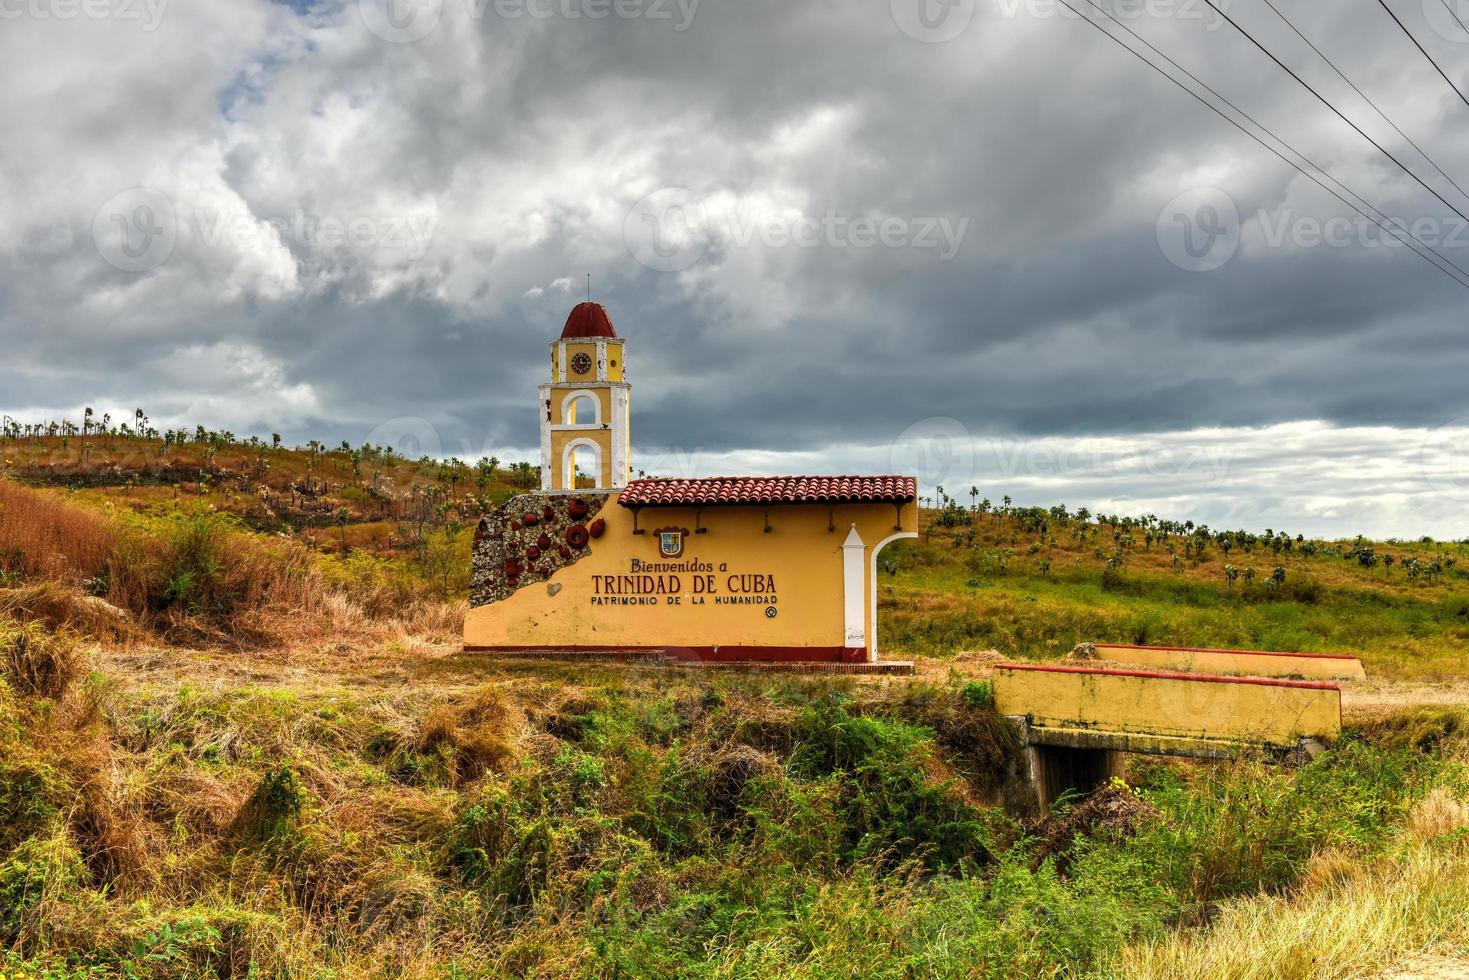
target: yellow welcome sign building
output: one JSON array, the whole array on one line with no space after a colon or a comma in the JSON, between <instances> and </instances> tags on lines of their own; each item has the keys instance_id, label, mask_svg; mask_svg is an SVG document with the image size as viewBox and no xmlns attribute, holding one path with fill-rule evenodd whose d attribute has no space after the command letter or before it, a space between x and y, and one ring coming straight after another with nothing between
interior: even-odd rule
<instances>
[{"instance_id":1,"label":"yellow welcome sign building","mask_svg":"<svg viewBox=\"0 0 1469 980\"><path fill-rule=\"evenodd\" d=\"M464 639L466 650L562 655L658 655L694 660L867 665L878 664L876 601L878 552L895 540L917 536L916 480L908 476L719 477L696 479L631 479L630 394L622 340L602 306L583 302L571 312L561 336L551 344L550 382L540 386L541 490L511 500L481 521L475 535L473 588Z\"/></svg>"}]
</instances>

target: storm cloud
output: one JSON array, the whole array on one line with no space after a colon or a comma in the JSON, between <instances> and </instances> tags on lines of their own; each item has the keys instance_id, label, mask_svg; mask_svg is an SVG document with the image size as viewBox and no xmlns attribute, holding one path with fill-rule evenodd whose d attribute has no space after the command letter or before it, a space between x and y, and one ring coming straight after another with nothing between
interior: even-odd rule
<instances>
[{"instance_id":1,"label":"storm cloud","mask_svg":"<svg viewBox=\"0 0 1469 980\"><path fill-rule=\"evenodd\" d=\"M590 286L629 343L636 467L659 473L907 468L964 496L977 483L986 495L1316 532L1462 536L1469 495L1469 346L1463 342L1469 293L1052 0L376 0L284 4L244 0L0 0L0 210L9 233L0 240L0 410L28 420L143 406L156 421L336 443L427 431L441 453L531 455L537 439L533 391L565 314ZM1458 214L1424 191L1197 0L1097 1L1367 199L1469 269L1469 237ZM1469 110L1376 5L1276 4L1456 181L1469 177ZM1461 210L1466 200L1258 0L1220 4ZM1407 26L1463 86L1469 43L1439 1L1396 3ZM1223 471L1178 461L1224 452ZM1036 446L1072 463L1037 465Z\"/></svg>"}]
</instances>

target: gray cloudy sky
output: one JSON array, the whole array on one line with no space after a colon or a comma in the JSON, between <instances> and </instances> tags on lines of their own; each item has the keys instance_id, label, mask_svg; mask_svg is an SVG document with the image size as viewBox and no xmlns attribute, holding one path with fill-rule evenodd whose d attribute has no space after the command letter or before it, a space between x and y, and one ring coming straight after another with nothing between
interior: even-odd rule
<instances>
[{"instance_id":1,"label":"gray cloudy sky","mask_svg":"<svg viewBox=\"0 0 1469 980\"><path fill-rule=\"evenodd\" d=\"M895 469L984 495L1332 534L1469 535L1469 369L1464 290L1293 170L1051 0L303 0L0 0L0 212L10 233L0 238L0 410L27 420L143 406L156 421L334 442L414 440L447 453L524 458L535 445L534 385L586 274L630 345L636 466L662 475ZM1404 175L1197 0L1097 0L1351 187L1469 269L1469 237L1459 216ZM1274 2L1454 179L1469 187L1469 110L1375 2ZM1464 212L1469 204L1258 0L1233 0L1225 8ZM1469 87L1469 38L1442 0L1389 0L1406 25L1462 87Z\"/></svg>"}]
</instances>

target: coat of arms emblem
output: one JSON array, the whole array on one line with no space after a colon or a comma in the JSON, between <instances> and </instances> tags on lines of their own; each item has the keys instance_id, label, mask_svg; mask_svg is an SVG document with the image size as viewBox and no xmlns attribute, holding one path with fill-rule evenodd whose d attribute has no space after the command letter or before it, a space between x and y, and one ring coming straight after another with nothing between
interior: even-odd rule
<instances>
[{"instance_id":1,"label":"coat of arms emblem","mask_svg":"<svg viewBox=\"0 0 1469 980\"><path fill-rule=\"evenodd\" d=\"M687 530L680 528L663 528L656 531L659 542L660 555L665 558L675 559L682 557Z\"/></svg>"}]
</instances>

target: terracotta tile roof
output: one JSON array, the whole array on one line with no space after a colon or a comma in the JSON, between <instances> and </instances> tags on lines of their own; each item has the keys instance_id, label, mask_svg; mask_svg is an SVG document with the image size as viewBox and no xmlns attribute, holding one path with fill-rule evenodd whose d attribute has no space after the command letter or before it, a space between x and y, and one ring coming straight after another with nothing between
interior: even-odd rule
<instances>
[{"instance_id":1,"label":"terracotta tile roof","mask_svg":"<svg viewBox=\"0 0 1469 980\"><path fill-rule=\"evenodd\" d=\"M603 338L616 339L617 335L606 309L600 304L592 302L584 302L575 306L569 315L560 338L562 340L581 338Z\"/></svg>"},{"instance_id":2,"label":"terracotta tile roof","mask_svg":"<svg viewBox=\"0 0 1469 980\"><path fill-rule=\"evenodd\" d=\"M641 479L630 482L618 499L622 506L632 508L651 506L700 506L786 504L907 503L917 499L916 479L908 476L791 476L787 477L721 477L697 479Z\"/></svg>"}]
</instances>

